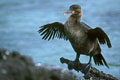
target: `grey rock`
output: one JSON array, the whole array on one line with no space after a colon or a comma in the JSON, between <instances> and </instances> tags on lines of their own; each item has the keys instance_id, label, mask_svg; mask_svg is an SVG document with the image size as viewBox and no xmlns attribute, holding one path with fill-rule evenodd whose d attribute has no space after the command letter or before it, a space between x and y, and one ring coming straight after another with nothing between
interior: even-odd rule
<instances>
[{"instance_id":1,"label":"grey rock","mask_svg":"<svg viewBox=\"0 0 120 80\"><path fill-rule=\"evenodd\" d=\"M0 80L83 80L85 79L81 79L77 77L74 73L66 70L59 67L52 66L46 65L42 65L40 64L39 66L34 64L31 58L26 56L20 55L21 54L15 51L10 52L4 49L1 49L0 52ZM112 75L109 75L99 71L97 69L93 68L93 71L90 71L90 74L84 77L88 80L92 77L92 79L90 80L117 80L117 79L112 77ZM87 76L88 78L88 79L86 78ZM104 77L105 76L107 77Z\"/></svg>"}]
</instances>

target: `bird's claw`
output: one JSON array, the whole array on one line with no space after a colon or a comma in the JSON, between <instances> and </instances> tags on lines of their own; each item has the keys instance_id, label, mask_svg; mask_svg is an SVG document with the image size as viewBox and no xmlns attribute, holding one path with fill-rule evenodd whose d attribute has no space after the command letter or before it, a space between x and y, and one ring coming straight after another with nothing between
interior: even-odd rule
<instances>
[{"instance_id":1,"label":"bird's claw","mask_svg":"<svg viewBox=\"0 0 120 80\"><path fill-rule=\"evenodd\" d=\"M82 65L81 72L85 74L89 73L89 72L91 68L91 64L89 63L87 64L80 64Z\"/></svg>"},{"instance_id":2,"label":"bird's claw","mask_svg":"<svg viewBox=\"0 0 120 80\"><path fill-rule=\"evenodd\" d=\"M90 71L91 67L91 64L90 63L86 64L81 63L78 61L73 61L66 59L62 57L61 59L60 57L60 62L62 63L66 63L68 66L69 71L70 70L74 69L79 72L80 71L85 74L86 74Z\"/></svg>"}]
</instances>

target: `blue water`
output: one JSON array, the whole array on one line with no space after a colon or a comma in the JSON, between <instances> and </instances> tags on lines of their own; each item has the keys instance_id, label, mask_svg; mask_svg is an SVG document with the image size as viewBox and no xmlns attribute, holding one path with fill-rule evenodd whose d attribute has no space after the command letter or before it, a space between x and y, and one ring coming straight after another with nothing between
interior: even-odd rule
<instances>
[{"instance_id":1,"label":"blue water","mask_svg":"<svg viewBox=\"0 0 120 80\"><path fill-rule=\"evenodd\" d=\"M101 66L95 66L93 61L93 66L94 66L100 70L113 75L119 79L120 79L120 31L120 0L99 0L101 1L93 0L28 0L0 0L0 48L5 48L9 50L13 50L18 51L24 55L27 55L32 57L35 63L46 63L52 65L59 65L59 66L67 68L66 65L61 64L59 61L59 57L64 57L69 59L74 60L75 56L75 53L70 44L69 41L59 40L60 39L55 39L51 41L46 41L42 40L38 33L39 26L41 26L45 24L54 22L56 21L64 23L69 15L64 16L63 13L67 11L70 5L76 3L76 4L80 4L83 10L83 14L82 21L94 28L95 27L99 26L109 35L113 47L109 50L106 45L102 45L102 51L103 55L108 63L110 67L110 69L105 68L107 67ZM79 59L83 62L87 62L88 61L88 57L84 56L83 56Z\"/></svg>"}]
</instances>

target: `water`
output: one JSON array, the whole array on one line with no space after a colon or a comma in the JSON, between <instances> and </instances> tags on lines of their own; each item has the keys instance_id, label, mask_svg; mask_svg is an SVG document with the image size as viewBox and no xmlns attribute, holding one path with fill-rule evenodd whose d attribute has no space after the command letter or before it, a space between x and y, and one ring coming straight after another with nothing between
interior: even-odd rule
<instances>
[{"instance_id":1,"label":"water","mask_svg":"<svg viewBox=\"0 0 120 80\"><path fill-rule=\"evenodd\" d=\"M120 0L102 0L98 1L94 0L31 0L27 1L23 0L24 1L18 0L0 0L0 48L5 48L9 50L13 50L18 51L24 55L27 55L32 57L35 63L46 63L52 65L58 65L66 68L66 65L60 64L59 60L60 57L64 57L69 59L74 60L75 56L75 53L72 48L69 42L67 41L55 39L51 41L47 41L41 40L41 38L38 33L39 26L41 26L45 24L54 22L56 21L64 23L68 16L69 15L65 16L62 14L67 11L70 5L75 3L80 4L83 10L83 14L82 21L83 21L92 27L100 26L109 36L113 47L109 50L106 45L102 45L102 51L103 55L108 63L110 67L110 69L105 68L107 67L101 66L95 66L93 62L93 66L94 66L100 70L102 70L107 73L109 73L113 75L119 79L120 77L120 49L120 26L120 4ZM81 61L86 62L88 61L88 57L84 56L83 55L80 59Z\"/></svg>"}]
</instances>

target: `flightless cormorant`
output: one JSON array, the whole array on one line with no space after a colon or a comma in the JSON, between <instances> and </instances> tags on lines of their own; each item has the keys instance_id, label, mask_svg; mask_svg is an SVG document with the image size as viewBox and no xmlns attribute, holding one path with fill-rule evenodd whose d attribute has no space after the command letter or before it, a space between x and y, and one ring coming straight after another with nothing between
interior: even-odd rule
<instances>
[{"instance_id":1,"label":"flightless cormorant","mask_svg":"<svg viewBox=\"0 0 120 80\"><path fill-rule=\"evenodd\" d=\"M91 65L91 60L92 56L96 65L104 65L109 68L108 64L107 63L101 53L101 49L99 44L104 44L106 43L108 47L108 48L112 48L111 43L106 33L99 27L94 28L94 29L89 26L83 22L79 21L81 20L82 12L82 10L80 6L81 5L73 4L75 5L71 5L68 12L64 13L64 15L69 14L71 14L65 23L66 24L64 24L57 22L52 23L41 26L39 30L40 35L44 37L41 38L45 40L48 39L48 40L56 38L62 39L69 40L73 48L76 53L76 57L75 62L76 62L80 63L79 58L81 54L85 55L90 56L90 57L89 61L87 65L84 69L85 70L89 70Z\"/></svg>"}]
</instances>

